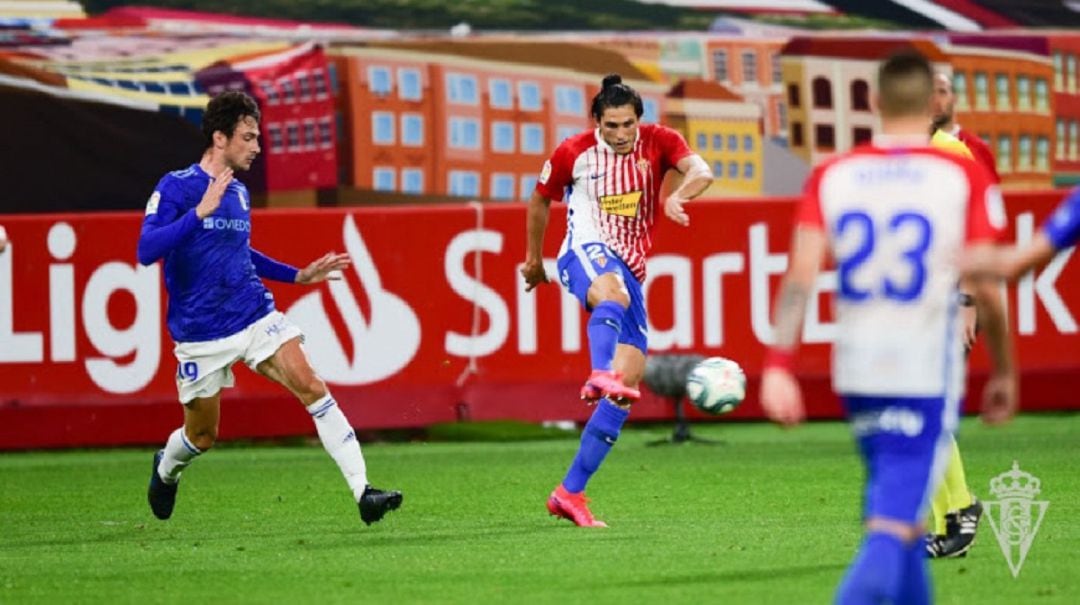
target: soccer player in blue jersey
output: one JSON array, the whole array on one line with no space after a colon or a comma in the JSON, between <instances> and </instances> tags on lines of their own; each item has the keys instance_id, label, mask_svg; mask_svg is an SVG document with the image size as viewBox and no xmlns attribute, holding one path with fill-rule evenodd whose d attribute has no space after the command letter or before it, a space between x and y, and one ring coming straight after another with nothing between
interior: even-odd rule
<instances>
[{"instance_id":1,"label":"soccer player in blue jersey","mask_svg":"<svg viewBox=\"0 0 1080 605\"><path fill-rule=\"evenodd\" d=\"M764 363L760 398L766 416L786 426L801 422L806 410L792 369L803 318L824 257L834 257L838 284L834 306L838 334L833 347L832 384L840 396L866 469L864 500L865 538L837 593L838 604L929 603L932 599L922 538L929 499L942 478L958 416L960 393L964 383L964 346L959 336L956 285L961 275L958 259L962 251L991 250L1005 223L1000 194L987 172L973 161L931 147L925 124L929 121L933 78L928 60L909 51L889 58L879 68L877 90L883 135L875 137L872 145L834 156L810 174L797 214L789 265L778 294L775 311L775 341ZM974 276L969 280L990 349L993 370L984 390L983 419L990 423L1006 421L1016 409L1016 381L997 279Z\"/></svg>"},{"instance_id":2,"label":"soccer player in blue jersey","mask_svg":"<svg viewBox=\"0 0 1080 605\"><path fill-rule=\"evenodd\" d=\"M233 178L236 170L248 170L259 152L259 111L253 99L242 92L229 91L210 100L201 122L206 145L201 161L162 177L149 200L137 250L140 263L148 265L163 258L165 284L169 299L167 322L178 363L176 379L185 422L169 436L164 448L155 454L147 497L154 516L167 520L173 512L181 471L214 444L219 429L221 389L233 386L232 364L241 359L253 370L288 389L309 410L323 446L338 465L357 502L362 521L369 525L401 505L402 493L376 489L368 484L365 462L353 429L322 381L311 366L303 348L301 331L275 308L273 298L261 279L300 284L313 284L340 277L335 272L350 265L347 255L329 253L300 270L270 258L250 247L251 213L248 193L244 185Z\"/></svg>"}]
</instances>

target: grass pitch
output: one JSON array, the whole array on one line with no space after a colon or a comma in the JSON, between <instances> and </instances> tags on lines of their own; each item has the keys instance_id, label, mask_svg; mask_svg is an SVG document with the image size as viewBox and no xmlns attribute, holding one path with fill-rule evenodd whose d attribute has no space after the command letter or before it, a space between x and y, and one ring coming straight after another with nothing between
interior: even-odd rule
<instances>
[{"instance_id":1,"label":"grass pitch","mask_svg":"<svg viewBox=\"0 0 1080 605\"><path fill-rule=\"evenodd\" d=\"M818 422L787 432L766 424L714 424L694 426L695 435L724 440L724 445L647 446L647 442L669 435L666 427L629 428L589 488L595 514L609 523L610 529L580 529L548 516L543 503L574 454L577 438L518 442L370 444L364 447L373 483L404 490L405 505L378 524L365 528L336 467L319 447L219 447L186 471L173 519L162 523L152 517L144 499L152 449L1 454L0 459L0 603L361 603L827 603L858 544L861 470L844 424ZM1051 503L1018 578L1012 577L989 524L984 520L976 547L966 559L932 562L935 591L939 603L1080 603L1080 580L1076 575L1080 539L1080 415L1024 416L998 430L965 419L960 439L970 486L986 500L990 478L1011 468L1013 460L1042 480L1041 498Z\"/></svg>"}]
</instances>

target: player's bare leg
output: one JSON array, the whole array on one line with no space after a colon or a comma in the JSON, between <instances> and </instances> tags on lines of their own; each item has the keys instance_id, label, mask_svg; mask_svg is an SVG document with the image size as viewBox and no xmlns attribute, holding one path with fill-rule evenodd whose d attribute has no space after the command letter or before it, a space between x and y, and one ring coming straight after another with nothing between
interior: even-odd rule
<instances>
[{"instance_id":1,"label":"player's bare leg","mask_svg":"<svg viewBox=\"0 0 1080 605\"><path fill-rule=\"evenodd\" d=\"M184 425L172 433L163 449L155 453L151 476L148 488L148 501L154 515L163 520L170 518L173 511L181 473L196 457L211 448L216 441L220 419L220 392L208 397L196 398L184 405Z\"/></svg>"},{"instance_id":2,"label":"player's bare leg","mask_svg":"<svg viewBox=\"0 0 1080 605\"><path fill-rule=\"evenodd\" d=\"M401 506L402 494L397 491L383 491L369 485L367 481L366 465L354 431L324 383L314 370L300 344L299 337L286 342L269 358L257 365L257 372L284 386L299 399L311 415L323 446L338 465L359 506L361 518L367 525L378 521L388 512Z\"/></svg>"}]
</instances>

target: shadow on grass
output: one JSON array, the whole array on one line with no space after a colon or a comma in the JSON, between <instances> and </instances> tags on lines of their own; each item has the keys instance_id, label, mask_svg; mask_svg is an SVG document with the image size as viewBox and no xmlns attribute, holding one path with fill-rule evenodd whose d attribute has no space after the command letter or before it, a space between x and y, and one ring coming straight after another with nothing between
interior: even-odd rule
<instances>
[{"instance_id":1,"label":"shadow on grass","mask_svg":"<svg viewBox=\"0 0 1080 605\"><path fill-rule=\"evenodd\" d=\"M704 573L681 575L667 575L621 583L628 586L648 587L676 585L776 581L777 577L787 579L803 576L812 576L828 572L834 574L839 580L839 574L848 567L846 563L840 564L825 564L805 565L760 569L736 569L713 573Z\"/></svg>"}]
</instances>

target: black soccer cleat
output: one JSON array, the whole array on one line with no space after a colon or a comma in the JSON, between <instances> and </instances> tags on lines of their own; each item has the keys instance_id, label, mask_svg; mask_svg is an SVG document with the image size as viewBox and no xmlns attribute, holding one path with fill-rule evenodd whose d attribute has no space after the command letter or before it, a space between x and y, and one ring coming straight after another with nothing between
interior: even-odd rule
<instances>
[{"instance_id":1,"label":"black soccer cleat","mask_svg":"<svg viewBox=\"0 0 1080 605\"><path fill-rule=\"evenodd\" d=\"M179 483L169 484L160 478L157 470L164 454L164 450L160 450L153 456L153 466L147 496L150 507L155 517L162 520L169 519L173 511Z\"/></svg>"},{"instance_id":2,"label":"black soccer cleat","mask_svg":"<svg viewBox=\"0 0 1080 605\"><path fill-rule=\"evenodd\" d=\"M975 499L971 505L956 512L950 513L946 516L947 534L929 537L927 543L927 555L931 558L964 558L968 552L973 547L979 521L983 513L983 507L981 502Z\"/></svg>"},{"instance_id":3,"label":"black soccer cleat","mask_svg":"<svg viewBox=\"0 0 1080 605\"><path fill-rule=\"evenodd\" d=\"M402 505L403 497L400 491L384 491L367 485L358 503L361 519L367 526L382 519L387 512L398 509Z\"/></svg>"}]
</instances>

